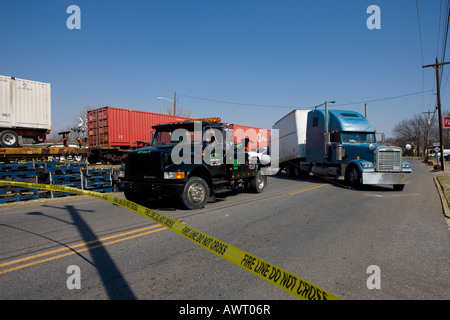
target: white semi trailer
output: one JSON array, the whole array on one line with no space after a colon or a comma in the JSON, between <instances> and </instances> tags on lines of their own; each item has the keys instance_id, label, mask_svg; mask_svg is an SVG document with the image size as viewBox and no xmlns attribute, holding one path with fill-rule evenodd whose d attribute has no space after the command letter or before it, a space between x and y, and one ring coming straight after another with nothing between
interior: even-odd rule
<instances>
[{"instance_id":1,"label":"white semi trailer","mask_svg":"<svg viewBox=\"0 0 450 320\"><path fill-rule=\"evenodd\" d=\"M0 76L0 146L5 147L16 147L21 145L24 138L32 138L36 143L45 141L46 135L50 133L51 127L51 88L50 83L46 83L5 76Z\"/></svg>"}]
</instances>

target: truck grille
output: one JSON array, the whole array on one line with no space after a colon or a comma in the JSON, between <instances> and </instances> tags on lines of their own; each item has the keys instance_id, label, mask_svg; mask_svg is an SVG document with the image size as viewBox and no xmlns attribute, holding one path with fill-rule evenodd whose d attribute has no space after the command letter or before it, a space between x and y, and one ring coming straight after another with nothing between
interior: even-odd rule
<instances>
[{"instance_id":1,"label":"truck grille","mask_svg":"<svg viewBox=\"0 0 450 320\"><path fill-rule=\"evenodd\" d=\"M377 167L377 171L382 172L400 172L402 169L402 157L400 148L386 147L381 147L376 150Z\"/></svg>"},{"instance_id":2,"label":"truck grille","mask_svg":"<svg viewBox=\"0 0 450 320\"><path fill-rule=\"evenodd\" d=\"M161 172L162 168L162 163L161 159L160 154L139 154L128 154L126 161L126 171L135 173L137 172L144 173Z\"/></svg>"}]
</instances>

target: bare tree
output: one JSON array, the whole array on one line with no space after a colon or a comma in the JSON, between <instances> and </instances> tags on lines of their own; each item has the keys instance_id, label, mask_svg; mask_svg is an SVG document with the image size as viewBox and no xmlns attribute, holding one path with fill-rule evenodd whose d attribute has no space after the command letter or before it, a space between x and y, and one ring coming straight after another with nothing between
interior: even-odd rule
<instances>
[{"instance_id":1,"label":"bare tree","mask_svg":"<svg viewBox=\"0 0 450 320\"><path fill-rule=\"evenodd\" d=\"M186 109L180 105L177 105L176 110L176 115L182 117L188 117L188 118L192 117L192 111L187 109ZM167 105L166 108L165 112L161 111L161 109L160 108L160 113L167 113L165 114L173 115L174 114L173 105Z\"/></svg>"},{"instance_id":2,"label":"bare tree","mask_svg":"<svg viewBox=\"0 0 450 320\"><path fill-rule=\"evenodd\" d=\"M435 142L439 142L439 131L437 119L438 118L435 113L414 114L410 119L404 119L393 128L394 138L389 139L399 145L411 144L417 155L425 154L428 147L432 145ZM447 146L449 141L447 140Z\"/></svg>"}]
</instances>

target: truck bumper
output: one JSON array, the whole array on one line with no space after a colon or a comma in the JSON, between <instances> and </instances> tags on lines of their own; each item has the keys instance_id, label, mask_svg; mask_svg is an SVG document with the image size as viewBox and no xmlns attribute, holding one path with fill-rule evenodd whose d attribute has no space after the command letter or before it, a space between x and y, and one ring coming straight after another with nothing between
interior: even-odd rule
<instances>
[{"instance_id":1,"label":"truck bumper","mask_svg":"<svg viewBox=\"0 0 450 320\"><path fill-rule=\"evenodd\" d=\"M411 173L391 173L369 172L363 173L362 174L362 184L367 185L376 185L385 184L389 185L398 184L411 184Z\"/></svg>"},{"instance_id":2,"label":"truck bumper","mask_svg":"<svg viewBox=\"0 0 450 320\"><path fill-rule=\"evenodd\" d=\"M137 182L133 182L122 181L120 184L120 190L125 191L130 191L134 193L142 194L146 194L152 196L178 195L182 193L184 189L184 184L166 183L159 183Z\"/></svg>"}]
</instances>

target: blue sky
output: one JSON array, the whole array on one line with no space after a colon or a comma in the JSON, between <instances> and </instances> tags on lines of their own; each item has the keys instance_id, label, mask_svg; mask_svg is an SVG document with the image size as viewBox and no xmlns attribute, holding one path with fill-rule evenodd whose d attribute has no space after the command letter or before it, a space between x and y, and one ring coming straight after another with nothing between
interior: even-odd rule
<instances>
[{"instance_id":1,"label":"blue sky","mask_svg":"<svg viewBox=\"0 0 450 320\"><path fill-rule=\"evenodd\" d=\"M434 63L437 54L441 59L444 17L440 0L418 0L421 42L419 34L416 0L377 1L355 0L226 0L149 0L145 1L103 0L78 1L52 0L32 1L1 0L0 5L0 75L52 83L52 125L54 131L71 123L85 105L97 107L110 106L156 112L163 111L170 102L156 99L159 95L171 99L177 91L179 106L192 111L194 117L220 116L225 122L270 128L279 119L295 108L309 108L333 99L337 103L329 107L364 112L364 102L368 101L369 118L378 131L390 136L394 126L402 120L435 108L435 72L433 68L423 69L421 65ZM73 4L81 8L81 29L68 30L65 22L70 16L65 10ZM365 12L370 5L377 5L381 10L381 29L368 30L366 20L371 16ZM442 80L442 110L450 109L450 89L446 90L450 66L445 66Z\"/></svg>"}]
</instances>

